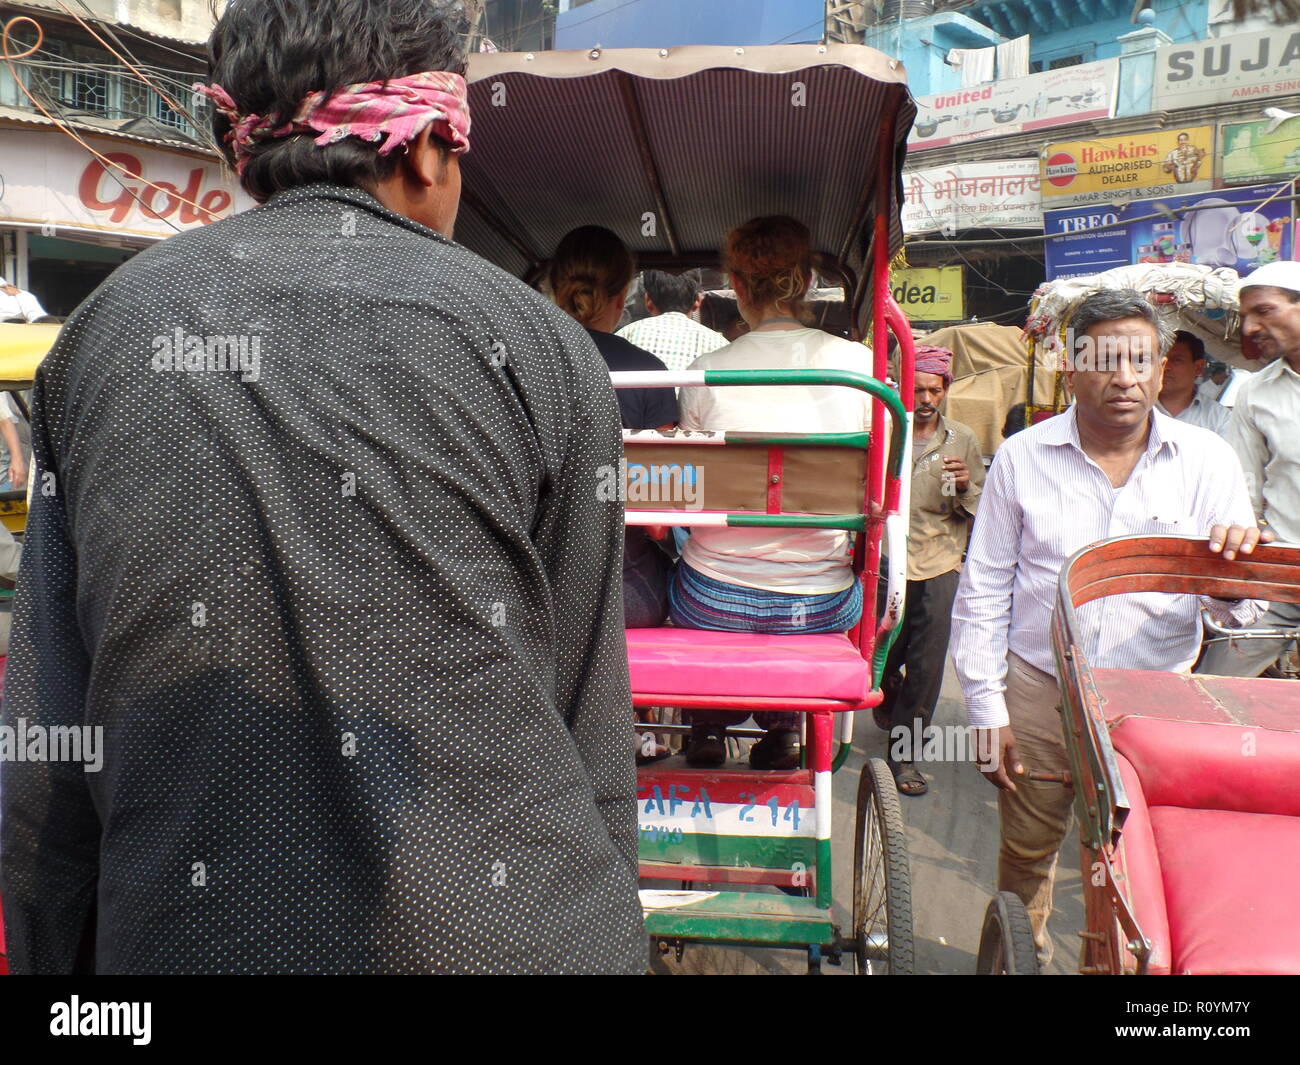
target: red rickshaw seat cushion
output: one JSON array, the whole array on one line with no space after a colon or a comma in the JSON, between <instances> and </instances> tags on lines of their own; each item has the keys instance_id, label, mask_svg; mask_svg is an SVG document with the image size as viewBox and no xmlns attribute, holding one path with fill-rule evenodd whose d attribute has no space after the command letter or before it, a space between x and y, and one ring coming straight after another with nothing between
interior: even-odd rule
<instances>
[{"instance_id":1,"label":"red rickshaw seat cushion","mask_svg":"<svg viewBox=\"0 0 1300 1065\"><path fill-rule=\"evenodd\" d=\"M1153 946L1152 972L1243 974L1300 974L1300 923L1294 919L1295 900L1300 897L1300 793L1300 733L1243 726L1128 716L1110 730L1132 809L1123 831L1124 858L1135 916Z\"/></svg>"},{"instance_id":2,"label":"red rickshaw seat cushion","mask_svg":"<svg viewBox=\"0 0 1300 1065\"><path fill-rule=\"evenodd\" d=\"M626 630L632 692L659 695L800 698L861 702L872 688L869 665L845 634L769 635L665 627Z\"/></svg>"}]
</instances>

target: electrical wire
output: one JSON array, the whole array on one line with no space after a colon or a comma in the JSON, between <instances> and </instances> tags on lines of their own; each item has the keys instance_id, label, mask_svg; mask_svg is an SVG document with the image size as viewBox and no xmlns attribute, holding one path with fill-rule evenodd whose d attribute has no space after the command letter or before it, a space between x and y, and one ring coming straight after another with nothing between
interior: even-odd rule
<instances>
[{"instance_id":1,"label":"electrical wire","mask_svg":"<svg viewBox=\"0 0 1300 1065\"><path fill-rule=\"evenodd\" d=\"M18 87L34 106L62 132L95 158L107 172L110 167L127 175L158 192L174 198L178 203L184 203L202 213L207 213L206 209L181 195L177 190L163 187L138 175L129 173L125 167L99 152L73 130L66 117L53 115L27 87L19 76L15 64L38 50L44 39L43 29L38 22L27 16L17 16L4 23L0 30L0 55ZM37 31L37 42L25 51L16 55L10 53L11 33L14 26L20 23L28 23ZM154 214L158 213L137 193L113 175L123 189L146 210ZM181 229L168 219L162 219L179 233Z\"/></svg>"},{"instance_id":2,"label":"electrical wire","mask_svg":"<svg viewBox=\"0 0 1300 1065\"><path fill-rule=\"evenodd\" d=\"M183 115L193 128L200 129L201 125L195 115L161 90L134 64L110 45L92 29L90 25L61 0L55 2L104 48L124 65L142 82L156 93L175 113ZM216 145L212 144L213 149L216 150Z\"/></svg>"}]
</instances>

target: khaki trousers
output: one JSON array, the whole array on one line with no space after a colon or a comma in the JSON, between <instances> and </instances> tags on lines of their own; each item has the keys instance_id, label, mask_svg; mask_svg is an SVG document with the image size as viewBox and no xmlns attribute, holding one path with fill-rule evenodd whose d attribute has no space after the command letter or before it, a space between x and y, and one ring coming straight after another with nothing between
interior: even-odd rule
<instances>
[{"instance_id":1,"label":"khaki trousers","mask_svg":"<svg viewBox=\"0 0 1300 1065\"><path fill-rule=\"evenodd\" d=\"M1056 679L1009 652L1005 699L1012 729L1025 775L1015 779L1016 792L999 791L1000 833L998 889L1014 892L1027 905L1041 966L1049 964L1054 950L1047 926L1052 909L1052 892L1059 848L1070 828L1073 790L1061 784L1025 780L1030 771L1060 774L1068 768L1059 709L1060 696Z\"/></svg>"}]
</instances>

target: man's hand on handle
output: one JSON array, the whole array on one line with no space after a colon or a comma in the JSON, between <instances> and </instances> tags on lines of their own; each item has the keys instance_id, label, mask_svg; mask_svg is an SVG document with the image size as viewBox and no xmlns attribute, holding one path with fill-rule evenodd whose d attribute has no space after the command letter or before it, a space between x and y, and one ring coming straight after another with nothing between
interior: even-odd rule
<instances>
[{"instance_id":1,"label":"man's hand on handle","mask_svg":"<svg viewBox=\"0 0 1300 1065\"><path fill-rule=\"evenodd\" d=\"M1250 555L1257 544L1271 542L1277 538L1271 529L1254 526L1244 527L1235 525L1231 526L1214 525L1209 533L1209 545L1212 552L1221 553L1225 559L1230 561L1236 558L1237 554Z\"/></svg>"},{"instance_id":2,"label":"man's hand on handle","mask_svg":"<svg viewBox=\"0 0 1300 1065\"><path fill-rule=\"evenodd\" d=\"M1017 789L1011 776L1023 776L1024 768L1020 761L1014 735L1009 725L998 728L977 729L975 734L977 763L979 769L988 781L1000 789L1013 792Z\"/></svg>"}]
</instances>

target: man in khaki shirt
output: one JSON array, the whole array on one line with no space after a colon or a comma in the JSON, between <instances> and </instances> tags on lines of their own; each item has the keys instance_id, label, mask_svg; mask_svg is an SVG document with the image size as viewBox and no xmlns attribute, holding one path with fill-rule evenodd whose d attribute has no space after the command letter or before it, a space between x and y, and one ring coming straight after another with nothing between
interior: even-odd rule
<instances>
[{"instance_id":1,"label":"man in khaki shirt","mask_svg":"<svg viewBox=\"0 0 1300 1065\"><path fill-rule=\"evenodd\" d=\"M913 763L922 748L940 693L946 661L953 603L959 580L959 567L966 547L969 525L985 478L980 449L973 432L966 425L944 418L939 412L952 380L950 351L924 346L916 352L913 458L906 599L902 626L888 657L883 684L886 699L875 712L876 723L890 732L889 762L902 795L922 795L929 789L926 780Z\"/></svg>"}]
</instances>

